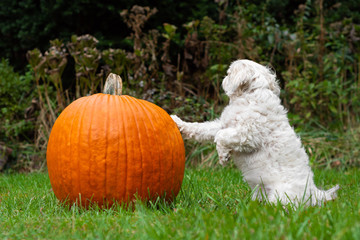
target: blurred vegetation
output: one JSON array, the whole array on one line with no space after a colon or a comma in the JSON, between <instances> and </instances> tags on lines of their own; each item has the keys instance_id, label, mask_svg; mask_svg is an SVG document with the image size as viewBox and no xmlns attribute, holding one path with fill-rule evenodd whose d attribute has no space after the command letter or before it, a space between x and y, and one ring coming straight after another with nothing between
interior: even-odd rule
<instances>
[{"instance_id":1,"label":"blurred vegetation","mask_svg":"<svg viewBox=\"0 0 360 240\"><path fill-rule=\"evenodd\" d=\"M3 1L12 11L0 10L0 35L0 55L10 60L2 60L0 67L0 102L1 112L0 145L13 149L7 165L14 169L27 170L42 166L48 137L52 126L57 117L68 104L79 97L100 92L105 78L110 71L122 76L124 83L124 93L153 102L171 113L176 114L189 121L204 121L217 118L228 101L221 88L221 82L231 61L241 58L246 58L274 67L281 82L283 103L289 110L289 118L303 139L313 165L331 167L344 167L359 166L358 137L359 133L360 91L360 13L352 10L360 6L359 1L281 1L277 0L259 1L183 1L176 3L164 1L158 3L142 2L152 7L137 6L137 1L111 1L107 4L88 0L74 0L71 6L64 1L27 1ZM214 146L186 141L189 164L213 165L217 158ZM18 18L6 18L10 14L16 14ZM20 73L15 73L12 66L16 67ZM23 60L27 60L27 67Z\"/></svg>"},{"instance_id":2,"label":"blurred vegetation","mask_svg":"<svg viewBox=\"0 0 360 240\"><path fill-rule=\"evenodd\" d=\"M216 16L217 12L216 3L212 1L204 0L193 1L189 0L179 1L164 0L160 1L140 0L109 0L105 1L85 0L74 0L70 2L65 0L24 0L18 1L6 0L2 0L0 4L0 56L10 59L10 63L15 66L17 70L21 70L26 64L26 53L29 49L38 48L42 51L46 51L49 46L49 41L56 38L68 41L72 35L79 35L90 34L98 38L100 47L125 48L131 48L131 43L125 39L132 32L127 27L125 22L119 16L119 11L130 8L135 5L152 6L162 13L151 19L145 27L149 29L160 27L166 22L179 26L195 18L201 18L207 15Z\"/></svg>"}]
</instances>

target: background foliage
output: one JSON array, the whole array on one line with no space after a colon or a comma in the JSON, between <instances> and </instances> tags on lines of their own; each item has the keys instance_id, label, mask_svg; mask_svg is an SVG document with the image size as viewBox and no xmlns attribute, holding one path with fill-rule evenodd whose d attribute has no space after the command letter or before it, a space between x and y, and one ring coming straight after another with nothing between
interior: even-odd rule
<instances>
[{"instance_id":1,"label":"background foliage","mask_svg":"<svg viewBox=\"0 0 360 240\"><path fill-rule=\"evenodd\" d=\"M60 1L13 1L4 0L0 9L0 55L3 59L0 65L0 104L1 110L0 147L4 146L13 150L7 166L16 169L29 170L43 165L39 159L43 159L48 137L55 119L66 106L76 98L101 91L104 79L110 71L122 76L126 94L154 102L170 113L177 114L189 121L203 121L216 118L228 101L220 86L228 65L235 59L246 58L272 66L276 71L283 89L282 96L283 103L289 110L289 118L303 138L313 164L321 166L346 167L359 165L358 143L360 100L360 57L359 52L360 12L350 10L360 8L360 2L353 0L341 1L305 0L229 1L225 0L205 1L114 1L101 2L88 0ZM187 146L189 164L213 165L217 158L214 146L204 145L188 141Z\"/></svg>"}]
</instances>

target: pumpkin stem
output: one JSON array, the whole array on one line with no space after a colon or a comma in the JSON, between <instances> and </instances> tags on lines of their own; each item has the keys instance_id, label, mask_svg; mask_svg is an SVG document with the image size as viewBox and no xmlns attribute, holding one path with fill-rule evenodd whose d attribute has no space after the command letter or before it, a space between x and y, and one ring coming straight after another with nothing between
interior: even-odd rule
<instances>
[{"instance_id":1,"label":"pumpkin stem","mask_svg":"<svg viewBox=\"0 0 360 240\"><path fill-rule=\"evenodd\" d=\"M107 78L105 84L103 92L104 94L117 95L122 95L122 80L120 76L116 74L112 73L110 73Z\"/></svg>"}]
</instances>

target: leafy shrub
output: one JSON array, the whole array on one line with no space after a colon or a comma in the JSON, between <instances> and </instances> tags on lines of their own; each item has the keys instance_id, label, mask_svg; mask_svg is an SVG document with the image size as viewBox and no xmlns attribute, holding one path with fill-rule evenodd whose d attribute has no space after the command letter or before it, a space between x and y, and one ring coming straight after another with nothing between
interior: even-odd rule
<instances>
[{"instance_id":1,"label":"leafy shrub","mask_svg":"<svg viewBox=\"0 0 360 240\"><path fill-rule=\"evenodd\" d=\"M38 107L38 101L36 97L32 73L29 69L23 76L14 72L13 68L9 65L8 60L2 59L0 63L0 137L0 147L4 146L13 153L5 160L5 168L10 168L15 170L28 171L41 168L43 166L44 162L36 151L34 141L37 131Z\"/></svg>"},{"instance_id":2,"label":"leafy shrub","mask_svg":"<svg viewBox=\"0 0 360 240\"><path fill-rule=\"evenodd\" d=\"M35 132L37 145L44 149L53 123L63 108L78 97L101 91L104 78L111 71L121 75L124 82L124 93L154 102L170 113L174 113L190 121L199 121L210 120L218 116L228 99L221 89L221 82L231 61L240 58L247 58L274 67L281 82L283 103L289 110L290 119L297 129L301 130L319 127L326 131L330 130L347 131L359 125L360 99L359 85L360 37L359 13L349 10L354 1L338 3L334 0L328 1L281 1L277 0L261 1L236 1L218 0L211 3L202 0L195 2L179 2L167 8L192 6L184 12L178 12L182 20L165 22L161 20L165 14L163 2L156 4L157 10L152 7L147 7L97 3L96 6L102 9L107 6L117 17L116 22L121 22L121 31L110 29L117 39L113 41L101 34L77 36L62 36L62 40L50 40L50 47L47 51L36 49L28 52L29 62L33 69L39 105L38 118ZM213 146L203 151L197 151L200 145L187 144L187 149L194 147L190 158L210 159L212 163L216 156ZM74 6L70 12L85 8L76 0ZM30 1L22 4L24 8L31 8L37 4ZM74 76L63 76L65 67L72 72ZM338 17L341 12L350 13L346 19ZM58 1L56 7L63 6L64 1ZM13 131L9 120L8 131ZM11 119L12 115L8 115L2 119ZM322 159L322 165L327 166ZM47 8L45 2L42 7ZM197 8L202 10L196 13Z\"/></svg>"},{"instance_id":3,"label":"leafy shrub","mask_svg":"<svg viewBox=\"0 0 360 240\"><path fill-rule=\"evenodd\" d=\"M32 100L35 96L33 92L34 91L33 84L33 80L31 72L29 71L24 75L20 75L14 72L12 67L9 65L8 60L3 59L0 63L0 110L1 108L0 117L0 122L2 123L0 126L0 140L8 144L13 144L19 141L32 141L32 135L33 137L35 115L33 115L36 105L36 100L32 104Z\"/></svg>"},{"instance_id":4,"label":"leafy shrub","mask_svg":"<svg viewBox=\"0 0 360 240\"><path fill-rule=\"evenodd\" d=\"M360 103L359 94L359 70L358 66L360 57L359 52L359 39L356 39L350 35L359 34L360 26L355 25L351 20L347 19L327 25L322 22L323 13L319 12L315 20L307 18L314 9L307 5L299 6L297 28L293 39L289 39L284 45L285 52L287 53L287 58L286 68L282 73L285 84L287 103L297 126L308 124L312 126L324 125L329 129L336 129L340 130L350 127L358 122L359 118Z\"/></svg>"},{"instance_id":5,"label":"leafy shrub","mask_svg":"<svg viewBox=\"0 0 360 240\"><path fill-rule=\"evenodd\" d=\"M30 0L22 1L2 0L0 11L0 55L10 59L11 63L21 70L26 64L26 53L29 49L38 48L43 51L49 47L49 40L54 39L67 40L73 35L79 35L90 34L101 40L100 49L111 47L128 47L128 41L124 38L130 34L130 30L126 28L126 25L119 16L119 12L123 9L130 9L133 5L140 4L153 8L157 8L163 14L159 14L148 23L146 29L156 28L166 22L180 26L191 19L198 18L208 15L217 16L216 3L206 0L193 1L193 0L174 1L170 0L157 1L141 0L110 0L105 2L93 0L77 0L69 1L63 0L51 1L39 0L41 1Z\"/></svg>"}]
</instances>

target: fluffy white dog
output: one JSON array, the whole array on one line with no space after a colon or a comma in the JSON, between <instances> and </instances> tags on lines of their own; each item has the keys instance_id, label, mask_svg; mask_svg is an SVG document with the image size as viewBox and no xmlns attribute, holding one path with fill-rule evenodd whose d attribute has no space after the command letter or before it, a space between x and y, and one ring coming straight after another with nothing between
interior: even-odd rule
<instances>
[{"instance_id":1,"label":"fluffy white dog","mask_svg":"<svg viewBox=\"0 0 360 240\"><path fill-rule=\"evenodd\" d=\"M268 68L249 60L237 60L231 64L223 81L222 86L230 100L229 104L224 110L220 118L213 121L198 123L185 122L176 116L171 115L185 138L192 138L198 141L215 141L220 163L224 164L232 154L235 165L242 171L244 179L254 191L253 199L261 199L266 198L270 203L279 201L283 204L292 203L296 206L301 203L308 205L319 205L323 202L336 198L336 191L340 189L338 185L327 191L321 190L316 187L313 180L313 173L309 165L309 160L300 140L289 123L287 116L287 112L281 104L279 96L280 90L275 74Z\"/></svg>"}]
</instances>

